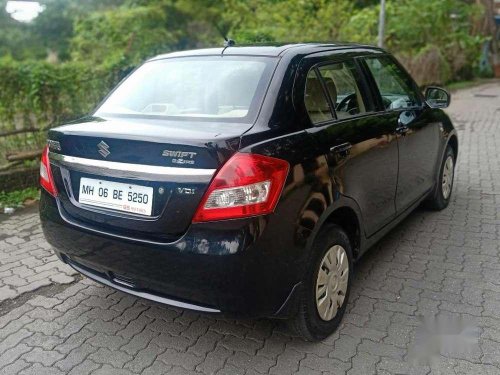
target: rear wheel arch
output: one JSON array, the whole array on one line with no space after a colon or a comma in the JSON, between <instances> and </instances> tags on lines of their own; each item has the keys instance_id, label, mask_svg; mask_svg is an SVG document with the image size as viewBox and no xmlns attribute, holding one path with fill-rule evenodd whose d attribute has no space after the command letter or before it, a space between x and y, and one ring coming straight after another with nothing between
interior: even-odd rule
<instances>
[{"instance_id":1,"label":"rear wheel arch","mask_svg":"<svg viewBox=\"0 0 500 375\"><path fill-rule=\"evenodd\" d=\"M453 150L455 159L456 162L458 155L458 139L456 135L454 134L449 138L448 143Z\"/></svg>"},{"instance_id":2,"label":"rear wheel arch","mask_svg":"<svg viewBox=\"0 0 500 375\"><path fill-rule=\"evenodd\" d=\"M361 221L359 216L355 209L347 205L337 207L330 212L321 222L321 223L316 230L316 234L313 239L322 231L322 229L331 224L334 224L342 228L348 236L350 241L354 259L359 258L361 246L362 237L361 239L362 232Z\"/></svg>"}]
</instances>

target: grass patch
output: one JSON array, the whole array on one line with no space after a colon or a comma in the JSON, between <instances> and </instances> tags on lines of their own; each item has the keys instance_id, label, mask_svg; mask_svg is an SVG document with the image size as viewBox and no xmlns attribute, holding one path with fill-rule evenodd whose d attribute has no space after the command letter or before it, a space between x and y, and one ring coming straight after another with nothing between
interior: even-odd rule
<instances>
[{"instance_id":1,"label":"grass patch","mask_svg":"<svg viewBox=\"0 0 500 375\"><path fill-rule=\"evenodd\" d=\"M22 207L24 202L28 200L38 200L40 196L40 189L33 187L24 189L10 192L0 192L0 208L9 207L15 208Z\"/></svg>"}]
</instances>

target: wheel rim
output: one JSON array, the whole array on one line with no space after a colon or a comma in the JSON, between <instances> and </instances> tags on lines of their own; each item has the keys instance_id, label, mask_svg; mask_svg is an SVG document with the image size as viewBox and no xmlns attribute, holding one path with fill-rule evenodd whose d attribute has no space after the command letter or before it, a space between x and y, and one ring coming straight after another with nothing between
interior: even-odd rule
<instances>
[{"instance_id":1,"label":"wheel rim","mask_svg":"<svg viewBox=\"0 0 500 375\"><path fill-rule=\"evenodd\" d=\"M451 193L452 186L454 174L454 163L453 158L452 156L448 156L445 162L443 171L442 182L442 192L444 199L448 199Z\"/></svg>"},{"instance_id":2,"label":"wheel rim","mask_svg":"<svg viewBox=\"0 0 500 375\"><path fill-rule=\"evenodd\" d=\"M339 245L334 245L327 251L320 264L316 284L316 305L318 313L322 320L329 321L333 319L337 314L338 310L344 303L348 286L349 268L349 264L347 254L344 248Z\"/></svg>"}]
</instances>

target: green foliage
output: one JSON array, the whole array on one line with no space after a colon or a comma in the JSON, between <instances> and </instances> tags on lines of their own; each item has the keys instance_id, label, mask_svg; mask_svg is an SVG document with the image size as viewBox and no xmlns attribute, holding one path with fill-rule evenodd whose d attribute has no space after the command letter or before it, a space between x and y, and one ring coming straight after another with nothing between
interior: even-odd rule
<instances>
[{"instance_id":1,"label":"green foliage","mask_svg":"<svg viewBox=\"0 0 500 375\"><path fill-rule=\"evenodd\" d=\"M31 187L26 189L9 192L8 193L4 192L0 192L0 208L9 207L15 208L17 207L21 207L26 200L31 199L39 199L40 195L40 189Z\"/></svg>"},{"instance_id":2,"label":"green foliage","mask_svg":"<svg viewBox=\"0 0 500 375\"><path fill-rule=\"evenodd\" d=\"M75 25L75 36L72 40L72 58L76 61L91 61L96 64L113 65L117 62L129 64L137 64L146 58L162 52L167 52L177 41L173 33L169 32L165 26L166 16L159 6L139 6L134 8L120 7L116 9L103 12L97 12L77 21Z\"/></svg>"},{"instance_id":3,"label":"green foliage","mask_svg":"<svg viewBox=\"0 0 500 375\"><path fill-rule=\"evenodd\" d=\"M180 17L184 17L187 21L186 27L187 37L199 45L221 45L224 37L229 37L234 38L233 31L237 29L241 25L245 18L253 14L256 6L260 4L261 0L256 0L252 2L241 0L200 0L196 1L190 0L177 0L173 6L173 11L178 13Z\"/></svg>"},{"instance_id":4,"label":"green foliage","mask_svg":"<svg viewBox=\"0 0 500 375\"><path fill-rule=\"evenodd\" d=\"M480 21L483 10L478 5L458 0L388 0L386 10L386 22L385 44L387 48L406 62L408 67L413 71L413 65L419 68L418 64L436 65L435 70L427 77L420 78L420 83L430 82L439 83L446 82L451 79L470 79L479 58L481 46L485 38L474 33L474 25ZM363 8L352 16L349 22L343 29L342 37L361 42L373 44L377 42L377 34L379 5ZM426 60L425 56L431 55L438 60ZM438 53L429 54L429 51L438 48ZM440 74L440 78L436 81L435 74Z\"/></svg>"},{"instance_id":5,"label":"green foliage","mask_svg":"<svg viewBox=\"0 0 500 375\"><path fill-rule=\"evenodd\" d=\"M111 86L114 82L114 75L104 69L92 67L82 62L73 62L56 65L41 61L28 61L24 62L2 61L0 65L0 122L2 130L34 126L43 127L79 116L89 111Z\"/></svg>"},{"instance_id":6,"label":"green foliage","mask_svg":"<svg viewBox=\"0 0 500 375\"><path fill-rule=\"evenodd\" d=\"M89 0L41 0L47 9L31 24L22 24L11 19L4 11L6 0L0 0L0 126L2 130L31 126L44 127L77 117L91 109L109 89L133 67L152 55L180 49L222 44L222 37L227 36L236 40L237 44L264 42L340 40L375 44L377 40L379 1L375 0ZM417 73L420 82L446 82L450 80L471 78L475 72L475 66L484 37L475 31L475 27L481 20L484 10L471 1L453 0L387 0L387 23L385 44L389 50L399 56L412 73ZM56 51L60 61L71 60L57 64L42 62L48 51Z\"/></svg>"},{"instance_id":7,"label":"green foliage","mask_svg":"<svg viewBox=\"0 0 500 375\"><path fill-rule=\"evenodd\" d=\"M46 9L36 18L33 24L27 25L30 32L31 37L34 38L44 53L48 51L57 54L57 59L66 59L68 56L69 40L73 31L73 20L69 15L71 2L66 0L46 0L45 5Z\"/></svg>"},{"instance_id":8,"label":"green foliage","mask_svg":"<svg viewBox=\"0 0 500 375\"><path fill-rule=\"evenodd\" d=\"M41 129L45 129L79 117L89 112L118 81L122 77L121 70L108 70L101 67L93 67L81 62L70 62L56 65L41 61L35 61L17 62L4 59L0 64L0 132L18 129L35 127ZM38 149L45 143L45 130L34 133L28 133L7 137L0 137L0 165L5 163L4 157L6 153L23 150Z\"/></svg>"},{"instance_id":9,"label":"green foliage","mask_svg":"<svg viewBox=\"0 0 500 375\"><path fill-rule=\"evenodd\" d=\"M22 59L37 56L35 57L43 56L44 52L42 48L36 44L31 35L27 31L28 27L26 25L12 19L6 11L7 0L0 0L0 58L5 58Z\"/></svg>"},{"instance_id":10,"label":"green foliage","mask_svg":"<svg viewBox=\"0 0 500 375\"><path fill-rule=\"evenodd\" d=\"M239 23L233 29L232 33L237 41L241 39L245 42L264 41L263 39L274 41L287 41L291 42L306 41L319 41L338 40L341 29L348 21L354 9L352 1L348 0L281 0L269 1L261 0L255 2Z\"/></svg>"},{"instance_id":11,"label":"green foliage","mask_svg":"<svg viewBox=\"0 0 500 375\"><path fill-rule=\"evenodd\" d=\"M437 84L441 84L449 81L452 76L452 69L449 62L437 46L428 44L414 55L407 55L401 54L398 56L400 60L412 74L413 78L422 86Z\"/></svg>"},{"instance_id":12,"label":"green foliage","mask_svg":"<svg viewBox=\"0 0 500 375\"><path fill-rule=\"evenodd\" d=\"M7 0L0 0L0 57L8 55L16 60L35 59L45 59L49 53L58 61L68 59L70 41L73 35L73 24L78 17L82 18L92 12L103 11L122 4L125 0L43 0L39 1L46 9L30 23L19 22L12 19L6 11Z\"/></svg>"},{"instance_id":13,"label":"green foliage","mask_svg":"<svg viewBox=\"0 0 500 375\"><path fill-rule=\"evenodd\" d=\"M376 44L377 38L379 0L130 0L41 0L47 9L31 24L21 24L12 20L3 9L6 0L0 0L0 26L0 46L0 55L10 55L14 60L47 56L47 51L56 52L60 60L70 59L111 70L120 67L136 65L149 56L173 50L222 44L222 37L227 36L236 40L239 44L261 42L331 41L336 40ZM473 75L483 36L474 31L484 11L476 2L460 0L387 0L387 22L385 43L388 49L401 56L412 59L430 46L438 46L452 74L452 79L463 79Z\"/></svg>"},{"instance_id":14,"label":"green foliage","mask_svg":"<svg viewBox=\"0 0 500 375\"><path fill-rule=\"evenodd\" d=\"M23 23L13 20L5 11L6 0L0 0L0 133L11 130L36 127L44 130L34 133L26 133L0 138L0 165L7 163L4 154L15 151L39 149L45 141L45 129L82 116L94 108L104 95L133 68L150 56L175 50L222 45L223 37L235 39L237 44L276 42L347 41L377 44L379 0L87 0L39 0L46 8L33 22ZM430 83L441 84L457 80L470 79L476 75L481 45L486 37L480 30L484 30L484 10L476 0L387 0L385 46L398 57L421 85Z\"/></svg>"},{"instance_id":15,"label":"green foliage","mask_svg":"<svg viewBox=\"0 0 500 375\"><path fill-rule=\"evenodd\" d=\"M349 20L342 28L340 34L340 39L345 40L351 40L349 41L376 45L377 42L379 7L377 6L364 8L352 14Z\"/></svg>"}]
</instances>

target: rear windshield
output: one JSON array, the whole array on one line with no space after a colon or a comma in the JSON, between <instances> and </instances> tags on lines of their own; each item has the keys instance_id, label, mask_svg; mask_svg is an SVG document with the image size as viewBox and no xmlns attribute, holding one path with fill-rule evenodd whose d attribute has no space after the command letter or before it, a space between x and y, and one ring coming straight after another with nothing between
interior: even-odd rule
<instances>
[{"instance_id":1,"label":"rear windshield","mask_svg":"<svg viewBox=\"0 0 500 375\"><path fill-rule=\"evenodd\" d=\"M274 58L248 56L207 56L201 57L177 58L150 61L140 67L112 92L96 112L96 116L115 115L137 117L165 117L179 119L196 119L238 122L254 122L276 63Z\"/></svg>"}]
</instances>

